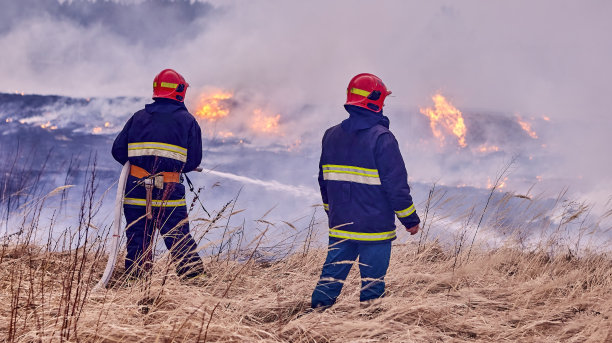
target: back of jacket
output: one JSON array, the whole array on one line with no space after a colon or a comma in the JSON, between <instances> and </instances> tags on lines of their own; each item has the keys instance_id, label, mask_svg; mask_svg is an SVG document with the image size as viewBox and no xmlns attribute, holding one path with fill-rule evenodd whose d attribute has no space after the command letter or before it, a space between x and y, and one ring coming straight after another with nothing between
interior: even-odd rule
<instances>
[{"instance_id":1,"label":"back of jacket","mask_svg":"<svg viewBox=\"0 0 612 343\"><path fill-rule=\"evenodd\" d=\"M152 174L163 172L188 172L193 170L201 163L202 155L202 149L201 130L196 120L188 111L183 103L168 99L156 99L154 103L146 105L144 109L137 112L130 118L123 129L115 139L112 150L113 157L122 164L129 160L131 164L143 168Z\"/></svg>"},{"instance_id":2,"label":"back of jacket","mask_svg":"<svg viewBox=\"0 0 612 343\"><path fill-rule=\"evenodd\" d=\"M407 174L397 141L388 128L388 119L380 114L353 106L346 106L351 116L348 120L327 130L323 138L319 175L319 183L324 204L329 217L330 237L368 242L377 242L395 239L395 214L405 226L412 227L420 222L413 205L407 180Z\"/></svg>"}]
</instances>

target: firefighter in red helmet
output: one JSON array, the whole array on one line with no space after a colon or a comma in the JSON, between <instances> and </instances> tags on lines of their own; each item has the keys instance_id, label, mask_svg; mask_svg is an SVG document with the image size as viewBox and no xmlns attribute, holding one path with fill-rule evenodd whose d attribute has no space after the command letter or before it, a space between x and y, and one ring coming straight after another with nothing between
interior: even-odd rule
<instances>
[{"instance_id":1,"label":"firefighter in red helmet","mask_svg":"<svg viewBox=\"0 0 612 343\"><path fill-rule=\"evenodd\" d=\"M181 75L172 69L165 69L156 76L153 82L153 103L147 105L131 117L114 141L112 152L113 156L119 163L124 164L129 160L131 167L125 191L124 212L128 226L126 230L127 242L127 253L125 263L126 271L135 277L139 277L151 268L153 234L159 230L165 243L177 265L176 273L182 278L192 278L203 274L204 270L202 261L196 250L197 244L189 232L189 225L185 200L185 188L180 174L195 170L201 162L202 156L201 130L195 118L189 113L184 104L185 94L189 85Z\"/></svg>"},{"instance_id":2,"label":"firefighter in red helmet","mask_svg":"<svg viewBox=\"0 0 612 343\"><path fill-rule=\"evenodd\" d=\"M396 237L395 215L411 235L418 233L420 220L414 206L407 181L407 172L396 139L389 129L389 119L382 114L385 99L391 93L379 77L372 74L362 73L352 78L348 86L345 108L350 118L326 131L323 138L318 180L325 210L328 215L329 233L329 250L318 282L312 296L312 308L326 308L334 304L354 261L358 258L362 282L360 301L366 301L382 297L385 290L384 278L388 269L392 242Z\"/></svg>"}]
</instances>

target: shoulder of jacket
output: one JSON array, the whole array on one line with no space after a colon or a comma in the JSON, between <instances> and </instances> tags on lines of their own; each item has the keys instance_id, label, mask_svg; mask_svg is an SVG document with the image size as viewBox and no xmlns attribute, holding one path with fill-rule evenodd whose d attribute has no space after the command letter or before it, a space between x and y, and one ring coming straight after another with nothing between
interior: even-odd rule
<instances>
[{"instance_id":1,"label":"shoulder of jacket","mask_svg":"<svg viewBox=\"0 0 612 343\"><path fill-rule=\"evenodd\" d=\"M338 130L336 129L341 129L341 123L338 124L333 126L327 129L327 131Z\"/></svg>"},{"instance_id":2,"label":"shoulder of jacket","mask_svg":"<svg viewBox=\"0 0 612 343\"><path fill-rule=\"evenodd\" d=\"M191 122L197 122L197 121L194 115L192 114L185 108L186 109L179 109L174 112L175 115L179 115L181 117L186 121Z\"/></svg>"},{"instance_id":3,"label":"shoulder of jacket","mask_svg":"<svg viewBox=\"0 0 612 343\"><path fill-rule=\"evenodd\" d=\"M380 137L384 135L389 135L394 138L395 138L391 132L388 128L382 125L378 124L368 129L371 138L376 140Z\"/></svg>"},{"instance_id":4,"label":"shoulder of jacket","mask_svg":"<svg viewBox=\"0 0 612 343\"><path fill-rule=\"evenodd\" d=\"M377 132L378 132L382 134L387 133L391 133L390 129L383 125L379 124L378 124L373 127Z\"/></svg>"},{"instance_id":5,"label":"shoulder of jacket","mask_svg":"<svg viewBox=\"0 0 612 343\"><path fill-rule=\"evenodd\" d=\"M331 133L339 129L342 126L339 124L334 126L333 126L327 129L325 132L323 137L325 138L327 136Z\"/></svg>"},{"instance_id":6,"label":"shoulder of jacket","mask_svg":"<svg viewBox=\"0 0 612 343\"><path fill-rule=\"evenodd\" d=\"M137 111L133 114L133 117L139 115L146 114L150 114L145 110L147 109L143 108Z\"/></svg>"}]
</instances>

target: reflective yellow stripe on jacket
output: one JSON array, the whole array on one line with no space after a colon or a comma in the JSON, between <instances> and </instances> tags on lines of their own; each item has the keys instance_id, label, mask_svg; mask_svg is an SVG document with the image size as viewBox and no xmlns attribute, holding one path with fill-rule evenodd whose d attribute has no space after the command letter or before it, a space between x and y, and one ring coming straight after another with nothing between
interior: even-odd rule
<instances>
[{"instance_id":1,"label":"reflective yellow stripe on jacket","mask_svg":"<svg viewBox=\"0 0 612 343\"><path fill-rule=\"evenodd\" d=\"M178 200L152 200L152 207L177 207L186 205L185 199L180 199ZM146 199L136 198L124 198L124 204L127 205L146 206Z\"/></svg>"},{"instance_id":2,"label":"reflective yellow stripe on jacket","mask_svg":"<svg viewBox=\"0 0 612 343\"><path fill-rule=\"evenodd\" d=\"M399 211L395 211L396 214L398 218L402 218L407 217L414 213L415 212L415 208L414 205L412 205L407 208L403 210Z\"/></svg>"},{"instance_id":3,"label":"reflective yellow stripe on jacket","mask_svg":"<svg viewBox=\"0 0 612 343\"><path fill-rule=\"evenodd\" d=\"M336 238L356 240L361 241L379 241L388 240L396 237L396 230L386 232L372 233L365 233L344 231L342 230L330 229L329 235Z\"/></svg>"},{"instance_id":4,"label":"reflective yellow stripe on jacket","mask_svg":"<svg viewBox=\"0 0 612 343\"><path fill-rule=\"evenodd\" d=\"M155 142L137 142L133 143L128 143L128 157L147 156L156 156L168 158L177 160L183 162L187 162L187 149L179 146L165 143Z\"/></svg>"},{"instance_id":5,"label":"reflective yellow stripe on jacket","mask_svg":"<svg viewBox=\"0 0 612 343\"><path fill-rule=\"evenodd\" d=\"M324 180L346 181L371 185L381 185L381 183L377 169L371 169L352 166L327 164L329 165L322 165L323 176Z\"/></svg>"}]
</instances>

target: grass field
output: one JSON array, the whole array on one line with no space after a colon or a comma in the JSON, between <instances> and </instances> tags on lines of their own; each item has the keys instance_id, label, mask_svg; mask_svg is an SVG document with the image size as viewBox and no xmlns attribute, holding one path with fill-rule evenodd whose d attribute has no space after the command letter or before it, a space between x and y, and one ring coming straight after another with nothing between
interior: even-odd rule
<instances>
[{"instance_id":1,"label":"grass field","mask_svg":"<svg viewBox=\"0 0 612 343\"><path fill-rule=\"evenodd\" d=\"M602 253L578 257L560 254L555 256L539 251L526 252L508 248L473 253L469 261L456 263L454 255L435 244L422 245L418 254L416 244L395 246L387 279L388 297L364 306L358 302L359 286L357 268L353 268L338 303L326 312L305 312L326 252L322 250L310 250L307 254L297 253L277 262L207 260L208 279L187 283L177 280L164 255L156 264L151 279L128 285L117 270L109 289L94 293L90 291L103 270L105 259L92 253L83 255L82 249L63 252L47 252L45 247L27 245L3 247L0 260L0 331L7 342L172 342L216 341L231 342L428 342L453 341L486 342L509 341L534 342L612 342L612 259Z\"/></svg>"}]
</instances>

